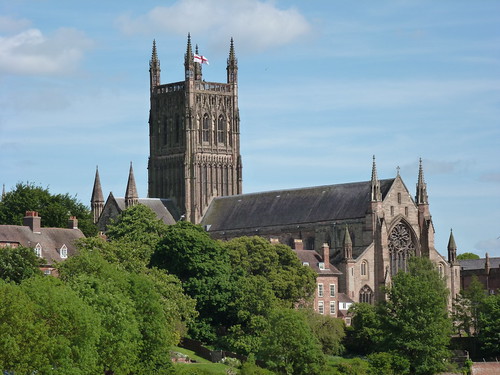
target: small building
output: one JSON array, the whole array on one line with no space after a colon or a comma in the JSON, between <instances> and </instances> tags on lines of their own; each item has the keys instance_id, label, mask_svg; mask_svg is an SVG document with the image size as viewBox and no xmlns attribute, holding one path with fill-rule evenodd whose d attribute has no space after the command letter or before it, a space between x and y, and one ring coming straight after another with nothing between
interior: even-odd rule
<instances>
[{"instance_id":1,"label":"small building","mask_svg":"<svg viewBox=\"0 0 500 375\"><path fill-rule=\"evenodd\" d=\"M475 275L480 283L481 282L490 295L499 293L500 287L500 257L496 257L490 258L487 252L485 258L477 259L461 260L459 261L461 269L461 289L467 289Z\"/></svg>"},{"instance_id":2,"label":"small building","mask_svg":"<svg viewBox=\"0 0 500 375\"><path fill-rule=\"evenodd\" d=\"M76 253L75 241L86 236L78 228L78 222L77 218L72 216L68 219L68 228L45 228L41 226L41 218L36 211L27 211L23 221L23 225L0 225L0 248L22 246L32 248L38 256L45 260L41 269L46 274L52 274L55 268L54 263L63 261Z\"/></svg>"}]
</instances>

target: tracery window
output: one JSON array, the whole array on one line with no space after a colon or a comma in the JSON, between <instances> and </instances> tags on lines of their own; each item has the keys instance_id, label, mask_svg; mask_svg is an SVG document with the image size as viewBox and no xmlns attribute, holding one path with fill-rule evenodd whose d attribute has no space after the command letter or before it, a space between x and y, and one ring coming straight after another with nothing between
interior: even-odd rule
<instances>
[{"instance_id":1,"label":"tracery window","mask_svg":"<svg viewBox=\"0 0 500 375\"><path fill-rule=\"evenodd\" d=\"M224 144L225 142L225 121L223 116L221 114L218 119L217 132L217 142L220 144Z\"/></svg>"},{"instance_id":2,"label":"tracery window","mask_svg":"<svg viewBox=\"0 0 500 375\"><path fill-rule=\"evenodd\" d=\"M373 300L373 292L371 288L367 285L366 285L360 290L359 297L359 302L362 303L367 303L371 304Z\"/></svg>"},{"instance_id":3,"label":"tracery window","mask_svg":"<svg viewBox=\"0 0 500 375\"><path fill-rule=\"evenodd\" d=\"M204 114L203 118L202 127L202 141L205 142L209 142L210 134L209 118L208 114Z\"/></svg>"},{"instance_id":4,"label":"tracery window","mask_svg":"<svg viewBox=\"0 0 500 375\"><path fill-rule=\"evenodd\" d=\"M400 270L406 271L407 267L408 259L415 254L415 246L409 228L401 222L394 227L389 236L389 247L391 270L391 275L394 276Z\"/></svg>"}]
</instances>

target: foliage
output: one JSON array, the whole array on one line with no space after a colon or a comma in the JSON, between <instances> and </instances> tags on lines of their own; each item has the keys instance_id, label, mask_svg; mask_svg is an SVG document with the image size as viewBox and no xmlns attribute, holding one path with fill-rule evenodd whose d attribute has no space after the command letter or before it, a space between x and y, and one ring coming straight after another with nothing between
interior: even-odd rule
<instances>
[{"instance_id":1,"label":"foliage","mask_svg":"<svg viewBox=\"0 0 500 375\"><path fill-rule=\"evenodd\" d=\"M470 252L465 252L467 253L464 253L457 255L457 260L469 260L480 259L480 256L474 253Z\"/></svg>"},{"instance_id":2,"label":"foliage","mask_svg":"<svg viewBox=\"0 0 500 375\"><path fill-rule=\"evenodd\" d=\"M42 261L35 253L32 249L21 246L15 248L7 247L1 249L0 254L0 279L19 283L23 280L34 276L42 274L39 268L42 262Z\"/></svg>"},{"instance_id":3,"label":"foliage","mask_svg":"<svg viewBox=\"0 0 500 375\"><path fill-rule=\"evenodd\" d=\"M350 359L337 357L333 357L328 362L328 375L368 375L369 365L367 361L360 358L354 358Z\"/></svg>"},{"instance_id":4,"label":"foliage","mask_svg":"<svg viewBox=\"0 0 500 375\"><path fill-rule=\"evenodd\" d=\"M240 375L272 375L275 374L271 371L267 369L262 368L257 365L255 361L255 357L252 353L243 364L240 369L239 374Z\"/></svg>"},{"instance_id":5,"label":"foliage","mask_svg":"<svg viewBox=\"0 0 500 375\"><path fill-rule=\"evenodd\" d=\"M47 227L55 227L66 228L68 223L69 216L76 216L78 220L81 231L87 236L91 236L97 234L97 228L93 223L93 219L88 208L73 197L67 194L62 194L52 195L47 188L43 188L30 182L25 183L18 183L14 190L7 192L0 203L0 224L22 225L26 211L37 211L41 217L42 226Z\"/></svg>"},{"instance_id":6,"label":"foliage","mask_svg":"<svg viewBox=\"0 0 500 375\"><path fill-rule=\"evenodd\" d=\"M478 337L482 352L484 356L496 357L500 355L500 294L491 295L484 299L478 321L479 329L479 333Z\"/></svg>"},{"instance_id":7,"label":"foliage","mask_svg":"<svg viewBox=\"0 0 500 375\"><path fill-rule=\"evenodd\" d=\"M394 353L380 352L371 354L367 357L369 364L369 375L405 375L410 373L410 364L408 360Z\"/></svg>"},{"instance_id":8,"label":"foliage","mask_svg":"<svg viewBox=\"0 0 500 375\"><path fill-rule=\"evenodd\" d=\"M384 337L383 347L388 351L396 353L410 361L411 371L416 374L431 374L442 370L449 353L447 347L450 341L451 325L447 310L447 298L448 292L445 282L441 277L430 260L426 258L416 257L410 259L407 272L400 272L393 278L391 287L387 289L388 301L382 305L383 313L381 314Z\"/></svg>"},{"instance_id":9,"label":"foliage","mask_svg":"<svg viewBox=\"0 0 500 375\"><path fill-rule=\"evenodd\" d=\"M357 303L352 305L349 311L352 315L351 326L347 328L347 334L345 342L348 351L358 354L365 355L378 350L382 341L384 334L379 312L377 311L377 307L366 303Z\"/></svg>"},{"instance_id":10,"label":"foliage","mask_svg":"<svg viewBox=\"0 0 500 375\"><path fill-rule=\"evenodd\" d=\"M301 374L308 375L321 374L325 363L325 359L321 350L321 346L306 322L305 317L302 313L294 309L287 309L283 308L274 310L269 317L269 328L264 334L262 340L262 345L258 357L263 360L268 368L281 374Z\"/></svg>"},{"instance_id":11,"label":"foliage","mask_svg":"<svg viewBox=\"0 0 500 375\"><path fill-rule=\"evenodd\" d=\"M164 237L160 242L152 256L150 265L165 270L179 277L186 293L197 301L196 308L201 317L190 326L191 335L199 340L213 342L217 337L216 330L225 324L227 307L231 300L231 270L227 254L219 243L211 239L207 233L200 227L187 222L178 222L177 224L169 226Z\"/></svg>"},{"instance_id":12,"label":"foliage","mask_svg":"<svg viewBox=\"0 0 500 375\"><path fill-rule=\"evenodd\" d=\"M342 342L345 336L345 325L342 319L331 317L332 316L318 314L311 309L303 309L302 311L305 315L308 323L313 333L320 343L324 354L333 355L340 355L344 350Z\"/></svg>"},{"instance_id":13,"label":"foliage","mask_svg":"<svg viewBox=\"0 0 500 375\"><path fill-rule=\"evenodd\" d=\"M460 291L460 292L455 298L453 302L453 308L452 315L456 331L460 335L464 334L467 336L477 335L479 331L478 320L481 307L486 297L486 291L475 275L474 275L468 288Z\"/></svg>"}]
</instances>

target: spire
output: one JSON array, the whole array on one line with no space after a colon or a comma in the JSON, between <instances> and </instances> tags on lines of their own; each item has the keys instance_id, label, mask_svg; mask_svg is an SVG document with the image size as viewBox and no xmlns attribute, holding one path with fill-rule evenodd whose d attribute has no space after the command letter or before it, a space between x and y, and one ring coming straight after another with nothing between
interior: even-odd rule
<instances>
[{"instance_id":1,"label":"spire","mask_svg":"<svg viewBox=\"0 0 500 375\"><path fill-rule=\"evenodd\" d=\"M125 197L125 203L126 207L132 206L138 203L138 195L135 180L133 170L132 163L131 161L130 166L129 175L128 180Z\"/></svg>"},{"instance_id":2,"label":"spire","mask_svg":"<svg viewBox=\"0 0 500 375\"><path fill-rule=\"evenodd\" d=\"M193 63L193 56L191 44L191 40L190 33L188 33L187 47L185 57L185 65L186 67Z\"/></svg>"},{"instance_id":3,"label":"spire","mask_svg":"<svg viewBox=\"0 0 500 375\"><path fill-rule=\"evenodd\" d=\"M380 201L382 200L380 187L380 183L378 179L376 167L375 155L373 155L372 173L371 180L371 201L373 202Z\"/></svg>"},{"instance_id":4,"label":"spire","mask_svg":"<svg viewBox=\"0 0 500 375\"><path fill-rule=\"evenodd\" d=\"M98 166L96 166L96 170L94 184L91 199L91 209L93 216L93 222L96 224L102 212L104 205L104 200L101 186L99 173L98 170Z\"/></svg>"},{"instance_id":5,"label":"spire","mask_svg":"<svg viewBox=\"0 0 500 375\"><path fill-rule=\"evenodd\" d=\"M227 60L227 82L230 83L237 83L237 79L238 63L235 55L234 44L233 38L231 37L230 45L229 56Z\"/></svg>"},{"instance_id":6,"label":"spire","mask_svg":"<svg viewBox=\"0 0 500 375\"><path fill-rule=\"evenodd\" d=\"M456 256L457 248L453 234L452 228L450 231L450 235L448 245L447 247L448 251L448 261L451 263L455 263L456 261Z\"/></svg>"},{"instance_id":7,"label":"spire","mask_svg":"<svg viewBox=\"0 0 500 375\"><path fill-rule=\"evenodd\" d=\"M194 66L194 74L195 80L199 80L198 81L202 79L202 63L195 63ZM196 43L195 48L195 54L198 55L199 55L198 45Z\"/></svg>"},{"instance_id":8,"label":"spire","mask_svg":"<svg viewBox=\"0 0 500 375\"><path fill-rule=\"evenodd\" d=\"M352 242L350 234L348 228L347 224L345 225L344 238L343 245L344 255L344 259L352 259Z\"/></svg>"},{"instance_id":9,"label":"spire","mask_svg":"<svg viewBox=\"0 0 500 375\"><path fill-rule=\"evenodd\" d=\"M150 76L150 88L151 92L153 92L155 87L159 86L161 84L160 81L160 74L161 70L160 67L160 63L157 55L156 42L154 38L153 43L152 52L152 56L149 64L150 70L149 68Z\"/></svg>"},{"instance_id":10,"label":"spire","mask_svg":"<svg viewBox=\"0 0 500 375\"><path fill-rule=\"evenodd\" d=\"M415 199L417 204L428 204L428 198L426 189L427 187L424 179L422 163L422 159L420 157L419 162L419 168L418 181L416 187L416 199Z\"/></svg>"}]
</instances>

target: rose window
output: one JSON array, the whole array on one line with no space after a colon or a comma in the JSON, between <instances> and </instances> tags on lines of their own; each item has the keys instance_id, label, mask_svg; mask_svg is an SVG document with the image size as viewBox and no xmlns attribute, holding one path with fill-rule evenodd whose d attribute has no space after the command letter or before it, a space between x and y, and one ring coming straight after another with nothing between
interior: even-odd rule
<instances>
[{"instance_id":1,"label":"rose window","mask_svg":"<svg viewBox=\"0 0 500 375\"><path fill-rule=\"evenodd\" d=\"M399 222L392 230L389 237L389 249L391 265L391 274L394 275L401 270L406 271L408 258L415 254L415 246L413 242L411 234L407 226Z\"/></svg>"}]
</instances>

